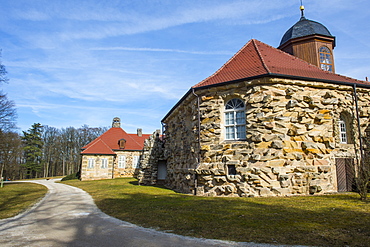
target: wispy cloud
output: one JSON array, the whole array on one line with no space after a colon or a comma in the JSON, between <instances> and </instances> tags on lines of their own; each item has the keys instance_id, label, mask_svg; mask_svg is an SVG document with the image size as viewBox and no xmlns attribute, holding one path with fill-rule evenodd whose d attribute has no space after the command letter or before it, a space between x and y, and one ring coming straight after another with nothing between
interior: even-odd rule
<instances>
[{"instance_id":1,"label":"wispy cloud","mask_svg":"<svg viewBox=\"0 0 370 247\"><path fill-rule=\"evenodd\" d=\"M161 52L180 53L192 54L205 55L228 55L232 54L232 52L222 51L192 51L176 49L163 49L159 48L131 47L94 47L96 48L92 48L89 50L104 51L134 51L153 52Z\"/></svg>"}]
</instances>

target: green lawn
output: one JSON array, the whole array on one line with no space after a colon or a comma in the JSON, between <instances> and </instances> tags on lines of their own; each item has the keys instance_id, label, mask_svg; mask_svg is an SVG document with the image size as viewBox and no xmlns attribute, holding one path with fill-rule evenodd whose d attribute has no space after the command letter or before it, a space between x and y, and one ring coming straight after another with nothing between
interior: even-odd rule
<instances>
[{"instance_id":1,"label":"green lawn","mask_svg":"<svg viewBox=\"0 0 370 247\"><path fill-rule=\"evenodd\" d=\"M247 242L312 245L341 246L347 245L356 246L370 246L370 203L361 202L357 194L348 194L320 196L283 197L261 198L226 198L198 197L176 193L168 189L148 186L138 186L136 180L131 178L82 182L77 180L67 181L65 183L81 188L91 194L99 208L106 213L119 219L143 226L184 235L199 237Z\"/></svg>"},{"instance_id":2,"label":"green lawn","mask_svg":"<svg viewBox=\"0 0 370 247\"><path fill-rule=\"evenodd\" d=\"M12 217L20 213L25 210L31 206L44 196L47 191L47 187L37 184L31 183L27 183L21 182L23 183L5 183L3 188L0 188L0 219Z\"/></svg>"}]
</instances>

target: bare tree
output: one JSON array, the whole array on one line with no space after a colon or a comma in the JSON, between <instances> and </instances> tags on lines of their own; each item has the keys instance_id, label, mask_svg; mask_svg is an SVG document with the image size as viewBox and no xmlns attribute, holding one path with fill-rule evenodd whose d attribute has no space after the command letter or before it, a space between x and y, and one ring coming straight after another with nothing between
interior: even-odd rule
<instances>
[{"instance_id":1,"label":"bare tree","mask_svg":"<svg viewBox=\"0 0 370 247\"><path fill-rule=\"evenodd\" d=\"M6 94L1 91L0 92L0 130L9 130L15 128L15 123L17 116L14 102L8 99ZM7 72L5 67L0 60L0 85L3 83L8 83ZM0 59L1 57L1 49L0 51Z\"/></svg>"},{"instance_id":2,"label":"bare tree","mask_svg":"<svg viewBox=\"0 0 370 247\"><path fill-rule=\"evenodd\" d=\"M7 75L6 67L3 65L1 59L2 55L2 51L0 48L0 84L3 83L8 83L9 80L6 75Z\"/></svg>"},{"instance_id":3,"label":"bare tree","mask_svg":"<svg viewBox=\"0 0 370 247\"><path fill-rule=\"evenodd\" d=\"M17 179L23 178L24 171L20 165L22 160L22 156L21 139L18 133L14 132L6 132L0 131L0 151L1 177L12 180Z\"/></svg>"},{"instance_id":4,"label":"bare tree","mask_svg":"<svg viewBox=\"0 0 370 247\"><path fill-rule=\"evenodd\" d=\"M1 90L0 93L0 130L6 131L9 130L14 129L16 126L16 120L17 116L14 102L8 99L6 94L4 94Z\"/></svg>"}]
</instances>

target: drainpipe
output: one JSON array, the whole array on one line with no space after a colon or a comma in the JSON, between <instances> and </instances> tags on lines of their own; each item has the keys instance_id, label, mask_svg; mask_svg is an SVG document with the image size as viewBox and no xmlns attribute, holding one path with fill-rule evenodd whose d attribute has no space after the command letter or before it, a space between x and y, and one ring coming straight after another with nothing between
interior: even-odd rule
<instances>
[{"instance_id":1,"label":"drainpipe","mask_svg":"<svg viewBox=\"0 0 370 247\"><path fill-rule=\"evenodd\" d=\"M192 93L197 99L197 105L198 129L198 146L199 148L198 153L197 164L195 170L199 167L200 163L200 157L201 159L200 152L200 100L199 96L195 93L195 89L193 87L192 89ZM197 195L197 182L198 176L196 172L195 171L194 178L194 195Z\"/></svg>"},{"instance_id":2,"label":"drainpipe","mask_svg":"<svg viewBox=\"0 0 370 247\"><path fill-rule=\"evenodd\" d=\"M356 111L357 125L359 136L360 154L360 162L362 162L363 152L362 134L361 133L360 123L359 110L358 105L357 88L355 83L353 86L354 92L354 96Z\"/></svg>"}]
</instances>

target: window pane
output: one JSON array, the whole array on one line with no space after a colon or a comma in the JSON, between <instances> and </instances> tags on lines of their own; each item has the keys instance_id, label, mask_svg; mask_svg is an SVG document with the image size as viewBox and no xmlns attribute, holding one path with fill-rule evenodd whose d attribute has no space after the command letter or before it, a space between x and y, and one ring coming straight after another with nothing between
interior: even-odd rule
<instances>
[{"instance_id":1,"label":"window pane","mask_svg":"<svg viewBox=\"0 0 370 247\"><path fill-rule=\"evenodd\" d=\"M246 130L245 125L241 125L236 127L237 131L237 139L245 139L246 135Z\"/></svg>"},{"instance_id":2,"label":"window pane","mask_svg":"<svg viewBox=\"0 0 370 247\"><path fill-rule=\"evenodd\" d=\"M240 112L236 112L236 124L244 124L245 122L245 115L244 111L238 111Z\"/></svg>"},{"instance_id":3,"label":"window pane","mask_svg":"<svg viewBox=\"0 0 370 247\"><path fill-rule=\"evenodd\" d=\"M326 63L331 64L332 63L331 60L331 55L330 54L326 54Z\"/></svg>"},{"instance_id":4,"label":"window pane","mask_svg":"<svg viewBox=\"0 0 370 247\"><path fill-rule=\"evenodd\" d=\"M225 124L228 125L233 125L234 123L234 112L228 112L226 113L225 114Z\"/></svg>"},{"instance_id":5,"label":"window pane","mask_svg":"<svg viewBox=\"0 0 370 247\"><path fill-rule=\"evenodd\" d=\"M226 127L226 139L235 139L234 127Z\"/></svg>"}]
</instances>

